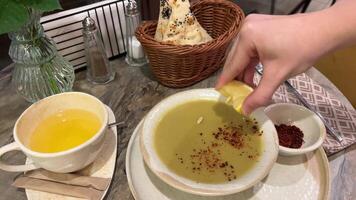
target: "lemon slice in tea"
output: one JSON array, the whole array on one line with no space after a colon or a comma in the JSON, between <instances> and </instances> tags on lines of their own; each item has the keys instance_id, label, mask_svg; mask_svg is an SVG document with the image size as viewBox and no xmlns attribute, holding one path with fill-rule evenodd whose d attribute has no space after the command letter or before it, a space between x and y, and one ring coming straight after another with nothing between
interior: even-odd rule
<instances>
[{"instance_id":1,"label":"lemon slice in tea","mask_svg":"<svg viewBox=\"0 0 356 200\"><path fill-rule=\"evenodd\" d=\"M226 101L226 103L231 104L237 112L242 112L242 105L245 99L253 90L252 88L242 82L234 80L225 85L220 89L218 90L221 94L227 98Z\"/></svg>"}]
</instances>

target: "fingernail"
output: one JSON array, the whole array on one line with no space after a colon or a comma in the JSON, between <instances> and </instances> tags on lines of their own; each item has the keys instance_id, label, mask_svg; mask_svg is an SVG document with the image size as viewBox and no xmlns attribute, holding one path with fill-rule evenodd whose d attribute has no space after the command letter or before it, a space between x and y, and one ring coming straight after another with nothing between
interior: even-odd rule
<instances>
[{"instance_id":1,"label":"fingernail","mask_svg":"<svg viewBox=\"0 0 356 200\"><path fill-rule=\"evenodd\" d=\"M242 108L242 114L246 116L250 115L250 111L247 107L244 101Z\"/></svg>"},{"instance_id":2,"label":"fingernail","mask_svg":"<svg viewBox=\"0 0 356 200\"><path fill-rule=\"evenodd\" d=\"M242 114L246 116L250 115L249 114L249 112L245 111L246 110L242 108Z\"/></svg>"}]
</instances>

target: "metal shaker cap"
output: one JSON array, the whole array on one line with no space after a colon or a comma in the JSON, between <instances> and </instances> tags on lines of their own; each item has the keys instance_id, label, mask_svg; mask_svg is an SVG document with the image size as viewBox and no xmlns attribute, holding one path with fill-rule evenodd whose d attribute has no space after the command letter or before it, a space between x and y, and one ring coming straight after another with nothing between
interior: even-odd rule
<instances>
[{"instance_id":1,"label":"metal shaker cap","mask_svg":"<svg viewBox=\"0 0 356 200\"><path fill-rule=\"evenodd\" d=\"M135 14L139 12L138 9L138 8L137 4L135 0L130 0L127 5L126 8L126 14L130 15L131 14Z\"/></svg>"},{"instance_id":2,"label":"metal shaker cap","mask_svg":"<svg viewBox=\"0 0 356 200\"><path fill-rule=\"evenodd\" d=\"M85 17L83 21L82 20L83 30L86 31L92 31L96 29L95 21L91 18L89 17Z\"/></svg>"}]
</instances>

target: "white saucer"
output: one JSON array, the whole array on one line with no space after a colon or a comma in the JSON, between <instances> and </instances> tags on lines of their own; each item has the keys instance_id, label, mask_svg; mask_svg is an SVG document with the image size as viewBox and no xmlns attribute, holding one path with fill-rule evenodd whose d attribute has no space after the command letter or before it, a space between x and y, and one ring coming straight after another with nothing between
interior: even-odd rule
<instances>
[{"instance_id":1,"label":"white saucer","mask_svg":"<svg viewBox=\"0 0 356 200\"><path fill-rule=\"evenodd\" d=\"M304 155L292 157L279 157L269 174L263 181L248 190L232 195L217 197L205 197L189 194L178 190L168 185L155 176L144 163L140 150L138 137L142 124L142 120L132 134L127 150L126 159L126 169L128 182L131 192L136 200L222 200L251 199L268 199L279 200L277 199L299 200L328 199L330 189L329 170L328 161L324 151L321 147L314 152Z\"/></svg>"},{"instance_id":2,"label":"white saucer","mask_svg":"<svg viewBox=\"0 0 356 200\"><path fill-rule=\"evenodd\" d=\"M92 164L76 173L88 176L107 178L112 178L114 173L116 161L117 149L117 131L116 126L112 126L108 132L103 145L106 145L99 154L98 157ZM26 189L27 200L83 200L78 198L60 195L44 192ZM116 121L113 111L106 105L109 115L109 124ZM105 190L105 191L101 199L105 199L104 198L110 186Z\"/></svg>"}]
</instances>

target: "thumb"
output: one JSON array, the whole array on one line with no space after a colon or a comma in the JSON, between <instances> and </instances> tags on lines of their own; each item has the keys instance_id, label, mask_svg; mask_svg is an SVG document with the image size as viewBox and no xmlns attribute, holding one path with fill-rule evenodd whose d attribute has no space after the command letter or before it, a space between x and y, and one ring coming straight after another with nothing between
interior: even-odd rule
<instances>
[{"instance_id":1,"label":"thumb","mask_svg":"<svg viewBox=\"0 0 356 200\"><path fill-rule=\"evenodd\" d=\"M263 106L269 103L274 93L285 79L285 77L279 70L278 72L278 68L274 68L266 66L265 69L266 69L259 84L256 88L244 101L242 108L243 114L248 115L252 113L256 108Z\"/></svg>"}]
</instances>

